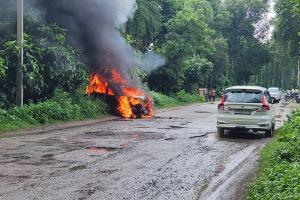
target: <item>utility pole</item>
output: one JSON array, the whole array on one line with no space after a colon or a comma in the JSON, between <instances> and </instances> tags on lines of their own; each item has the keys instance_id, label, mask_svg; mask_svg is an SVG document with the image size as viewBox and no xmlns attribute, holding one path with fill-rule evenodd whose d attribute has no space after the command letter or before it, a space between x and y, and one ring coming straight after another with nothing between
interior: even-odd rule
<instances>
[{"instance_id":1,"label":"utility pole","mask_svg":"<svg viewBox=\"0 0 300 200\"><path fill-rule=\"evenodd\" d=\"M19 51L19 61L17 66L16 75L16 105L21 106L23 106L23 60L24 48L23 50L24 44L24 35L23 31L24 27L24 4L23 0L17 0L17 42L20 50Z\"/></svg>"}]
</instances>

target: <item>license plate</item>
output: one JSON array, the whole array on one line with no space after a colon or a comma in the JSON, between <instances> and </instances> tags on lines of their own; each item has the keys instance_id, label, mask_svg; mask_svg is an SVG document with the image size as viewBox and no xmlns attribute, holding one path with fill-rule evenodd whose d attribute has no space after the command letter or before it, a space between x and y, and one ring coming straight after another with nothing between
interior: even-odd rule
<instances>
[{"instance_id":1,"label":"license plate","mask_svg":"<svg viewBox=\"0 0 300 200\"><path fill-rule=\"evenodd\" d=\"M235 111L234 109L234 114L245 115L251 115L251 111L249 110L236 109Z\"/></svg>"}]
</instances>

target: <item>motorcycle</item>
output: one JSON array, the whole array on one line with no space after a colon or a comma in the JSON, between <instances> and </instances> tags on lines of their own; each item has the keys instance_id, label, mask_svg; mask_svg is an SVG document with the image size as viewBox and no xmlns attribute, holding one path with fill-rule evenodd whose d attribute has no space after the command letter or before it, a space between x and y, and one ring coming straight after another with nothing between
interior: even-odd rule
<instances>
[{"instance_id":1,"label":"motorcycle","mask_svg":"<svg viewBox=\"0 0 300 200\"><path fill-rule=\"evenodd\" d=\"M295 97L295 100L297 104L300 104L300 95L298 93Z\"/></svg>"}]
</instances>

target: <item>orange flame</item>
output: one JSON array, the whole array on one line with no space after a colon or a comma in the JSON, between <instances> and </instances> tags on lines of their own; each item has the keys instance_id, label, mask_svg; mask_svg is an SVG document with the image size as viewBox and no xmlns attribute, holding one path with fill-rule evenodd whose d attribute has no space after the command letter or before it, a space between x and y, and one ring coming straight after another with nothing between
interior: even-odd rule
<instances>
[{"instance_id":1,"label":"orange flame","mask_svg":"<svg viewBox=\"0 0 300 200\"><path fill-rule=\"evenodd\" d=\"M139 88L133 87L129 87L126 80L122 76L116 69L112 69L110 73L110 79L106 79L97 73L91 75L89 80L89 84L86 89L86 94L90 95L93 94L107 94L111 96L116 96L118 105L116 109L118 113L121 117L128 118L136 118L153 117L153 110L152 99L146 96L143 90ZM120 91L118 91L123 94L119 95L109 86L111 85L118 86Z\"/></svg>"}]
</instances>

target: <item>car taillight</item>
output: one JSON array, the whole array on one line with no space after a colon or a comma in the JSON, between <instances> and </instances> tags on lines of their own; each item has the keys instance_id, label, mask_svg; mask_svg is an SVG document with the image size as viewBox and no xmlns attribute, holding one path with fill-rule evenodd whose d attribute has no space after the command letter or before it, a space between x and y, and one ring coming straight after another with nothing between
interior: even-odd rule
<instances>
[{"instance_id":1,"label":"car taillight","mask_svg":"<svg viewBox=\"0 0 300 200\"><path fill-rule=\"evenodd\" d=\"M225 96L222 96L221 99L221 101L218 105L218 110L224 110L225 108L225 103L224 105L225 100Z\"/></svg>"},{"instance_id":2,"label":"car taillight","mask_svg":"<svg viewBox=\"0 0 300 200\"><path fill-rule=\"evenodd\" d=\"M261 111L265 112L270 111L270 105L268 104L266 96L263 96L262 99L262 107Z\"/></svg>"}]
</instances>

